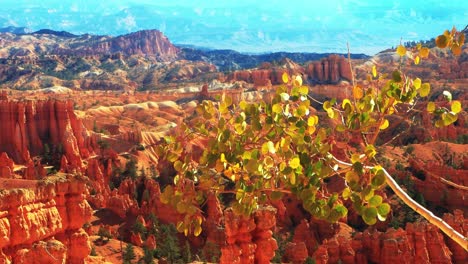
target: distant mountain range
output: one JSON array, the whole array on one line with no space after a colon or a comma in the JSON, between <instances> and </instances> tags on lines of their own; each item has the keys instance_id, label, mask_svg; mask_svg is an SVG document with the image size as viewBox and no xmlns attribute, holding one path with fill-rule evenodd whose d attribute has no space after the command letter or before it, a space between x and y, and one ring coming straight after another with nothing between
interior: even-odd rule
<instances>
[{"instance_id":1,"label":"distant mountain range","mask_svg":"<svg viewBox=\"0 0 468 264\"><path fill-rule=\"evenodd\" d=\"M129 55L142 54L151 56L155 55L167 59L183 59L191 61L202 61L215 65L222 72L258 67L262 62L278 62L285 58L288 58L298 63L304 63L326 57L333 53L280 52L266 53L259 54L243 53L232 50L220 50L212 49L190 45L173 45L162 33L157 30L145 30L119 36L115 37L105 36L94 36L87 34L77 35L64 31L57 31L49 29L43 29L33 32L29 29L25 27L8 27L4 28L0 28L0 33L10 33L18 35L49 35L66 39L66 42L70 44L69 49L64 48L55 50L45 49L47 54L61 54L74 52L81 55L100 53L106 54L119 53L129 56ZM369 58L369 56L362 54L351 54L351 58L356 59L360 59ZM164 49L167 48L171 50L171 55L165 54L169 51ZM166 39L168 41L157 42L162 39ZM132 45L135 47L129 47L124 45Z\"/></svg>"}]
</instances>

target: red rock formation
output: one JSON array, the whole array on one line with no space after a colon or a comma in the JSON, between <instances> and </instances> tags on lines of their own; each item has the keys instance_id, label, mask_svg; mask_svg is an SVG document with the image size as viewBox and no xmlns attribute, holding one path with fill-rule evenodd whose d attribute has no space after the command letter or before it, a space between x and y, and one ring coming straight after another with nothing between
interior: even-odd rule
<instances>
[{"instance_id":1,"label":"red rock formation","mask_svg":"<svg viewBox=\"0 0 468 264\"><path fill-rule=\"evenodd\" d=\"M80 229L71 235L68 241L67 246L67 263L72 264L82 264L84 259L91 253L91 244L88 235L84 229Z\"/></svg>"},{"instance_id":2,"label":"red rock formation","mask_svg":"<svg viewBox=\"0 0 468 264\"><path fill-rule=\"evenodd\" d=\"M464 186L468 186L468 178L465 176L468 175L468 170L459 169L455 169L446 165L440 165L433 162L426 162L424 164L416 159L411 158L410 161L411 167L420 174L424 174L424 179L420 179L412 176L416 190L424 196L425 200L438 204L444 204L449 206L453 206L457 208L464 208L468 207L468 201L466 198L466 191L457 188L453 188L441 181L441 178L445 179L448 176L450 176L449 180L457 184Z\"/></svg>"},{"instance_id":3,"label":"red rock formation","mask_svg":"<svg viewBox=\"0 0 468 264\"><path fill-rule=\"evenodd\" d=\"M151 249L149 250L153 250L156 249L157 245L155 236L152 234L150 234L147 238L144 244L146 248Z\"/></svg>"},{"instance_id":4,"label":"red rock formation","mask_svg":"<svg viewBox=\"0 0 468 264\"><path fill-rule=\"evenodd\" d=\"M304 262L308 256L308 253L307 248L304 242L296 242L298 243L292 242L288 242L286 245L285 254L284 258L288 259L290 262L295 264L304 263Z\"/></svg>"},{"instance_id":5,"label":"red rock formation","mask_svg":"<svg viewBox=\"0 0 468 264\"><path fill-rule=\"evenodd\" d=\"M462 248L457 245L458 249L452 248L452 244L448 247L442 234L438 228L424 222L417 222L415 223L407 223L405 230L401 229L389 229L385 232L367 230L362 233L356 233L351 239L351 234L339 233L323 242L314 253L313 256L317 263L336 263L341 260L344 263L453 263L464 263L468 255ZM457 222L453 225L457 230L464 224L466 228L467 221L463 219L460 212L454 217L443 217ZM466 230L459 230L466 235ZM452 252L457 252L457 254L452 254Z\"/></svg>"},{"instance_id":6,"label":"red rock formation","mask_svg":"<svg viewBox=\"0 0 468 264\"><path fill-rule=\"evenodd\" d=\"M51 256L57 259L68 259L70 263L83 263L83 259L89 254L90 248L87 235L81 228L91 215L91 210L83 195L85 186L83 181L72 178L70 179L48 179L47 182L24 180L18 180L9 183L9 189L0 193L0 249L8 259L12 259L16 263L53 263L47 259ZM44 254L47 250L51 254ZM29 262L36 259L38 262Z\"/></svg>"},{"instance_id":7,"label":"red rock formation","mask_svg":"<svg viewBox=\"0 0 468 264\"><path fill-rule=\"evenodd\" d=\"M276 225L276 216L275 218L276 211L273 207L270 207L257 211L254 216L256 227L253 234L253 241L255 244L257 249L255 252L255 263L261 264L265 263L266 264L270 263L270 260L275 256L275 252L278 248L277 242L272 236L272 231Z\"/></svg>"},{"instance_id":8,"label":"red rock formation","mask_svg":"<svg viewBox=\"0 0 468 264\"><path fill-rule=\"evenodd\" d=\"M14 162L8 157L7 153L3 152L0 155L0 178L12 178L13 176Z\"/></svg>"},{"instance_id":9,"label":"red rock formation","mask_svg":"<svg viewBox=\"0 0 468 264\"><path fill-rule=\"evenodd\" d=\"M224 212L226 239L227 244L221 248L221 256L220 263L269 263L272 258L277 247L276 241L272 237L271 229L276 225L275 215L277 211L271 207L258 210L252 217L248 217L236 215L232 210L227 210Z\"/></svg>"},{"instance_id":10,"label":"red rock formation","mask_svg":"<svg viewBox=\"0 0 468 264\"><path fill-rule=\"evenodd\" d=\"M127 56L134 55L147 55L154 56L164 61L177 59L178 48L173 45L164 34L157 30L145 30L119 36L96 44L92 49L96 53L110 54L120 52Z\"/></svg>"},{"instance_id":11,"label":"red rock formation","mask_svg":"<svg viewBox=\"0 0 468 264\"><path fill-rule=\"evenodd\" d=\"M324 83L336 83L343 79L350 81L352 78L351 71L347 59L342 56L336 55L331 55L327 58L323 58L320 62L314 62L310 63L306 66L305 71L309 80L313 82Z\"/></svg>"},{"instance_id":12,"label":"red rock formation","mask_svg":"<svg viewBox=\"0 0 468 264\"><path fill-rule=\"evenodd\" d=\"M48 144L50 149L53 145L57 148L61 147L64 154L71 168L76 168L81 170L83 166L82 158L88 158L92 149L92 139L90 135L86 130L81 122L76 116L73 110L73 105L71 101L60 101L50 100L48 101L27 101L23 102L9 101L0 101L0 121L2 128L0 131L0 152L5 152L18 164L23 164L28 163L32 156L42 155L44 151L44 144Z\"/></svg>"},{"instance_id":13,"label":"red rock formation","mask_svg":"<svg viewBox=\"0 0 468 264\"><path fill-rule=\"evenodd\" d=\"M67 259L66 252L67 254L67 249L62 242L54 239L51 239L47 241L40 241L34 244L29 248L19 249L13 257L13 263L29 263L33 264L50 263L65 263Z\"/></svg>"},{"instance_id":14,"label":"red rock formation","mask_svg":"<svg viewBox=\"0 0 468 264\"><path fill-rule=\"evenodd\" d=\"M463 215L463 211L459 210L455 210L453 214L444 214L442 219L448 223L449 225L462 234L467 238L468 228L468 219L465 219ZM454 263L465 263L468 258L468 252L455 242L451 239L446 238L445 240L449 249L452 253L452 259Z\"/></svg>"},{"instance_id":15,"label":"red rock formation","mask_svg":"<svg viewBox=\"0 0 468 264\"><path fill-rule=\"evenodd\" d=\"M141 237L140 233L136 233L132 232L131 231L130 242L133 244L140 247L143 245L143 241Z\"/></svg>"},{"instance_id":16,"label":"red rock formation","mask_svg":"<svg viewBox=\"0 0 468 264\"><path fill-rule=\"evenodd\" d=\"M253 83L256 87L282 84L282 74L286 72L291 75L294 74L305 74L307 79L314 83L330 83L334 84L339 82L342 79L350 81L352 77L350 68L346 58L336 55L331 55L327 58L325 58L320 61L312 62L304 67L298 65L287 59L283 61L281 67L260 67L259 69L235 71L227 77L227 81L244 81L248 83Z\"/></svg>"}]
</instances>

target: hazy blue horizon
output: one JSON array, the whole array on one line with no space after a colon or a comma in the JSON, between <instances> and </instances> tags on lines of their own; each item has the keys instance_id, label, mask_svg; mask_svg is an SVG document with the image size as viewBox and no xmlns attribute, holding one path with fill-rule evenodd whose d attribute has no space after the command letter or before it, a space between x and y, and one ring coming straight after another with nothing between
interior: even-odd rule
<instances>
[{"instance_id":1,"label":"hazy blue horizon","mask_svg":"<svg viewBox=\"0 0 468 264\"><path fill-rule=\"evenodd\" d=\"M407 41L427 40L454 26L462 30L468 23L468 3L462 0L446 1L419 0L407 1L328 0L323 4L292 0L284 1L272 0L253 3L247 0L211 2L205 1L172 0L163 2L147 0L91 1L45 0L32 3L26 0L2 1L0 13L0 27L12 26L29 28L34 31L41 29L65 30L75 34L119 35L145 29L160 29L173 43L186 44L217 49L231 49L243 52L273 52L280 51L297 52L333 52L346 53L346 43L349 42L353 53L365 53L370 55Z\"/></svg>"}]
</instances>

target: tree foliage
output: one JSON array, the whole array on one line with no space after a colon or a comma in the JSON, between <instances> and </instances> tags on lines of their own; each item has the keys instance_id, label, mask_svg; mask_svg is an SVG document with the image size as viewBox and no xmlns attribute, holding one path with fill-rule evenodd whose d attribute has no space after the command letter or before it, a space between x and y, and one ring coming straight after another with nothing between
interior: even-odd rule
<instances>
[{"instance_id":1,"label":"tree foliage","mask_svg":"<svg viewBox=\"0 0 468 264\"><path fill-rule=\"evenodd\" d=\"M173 206L186 218L177 224L177 230L186 234L192 233L196 236L200 235L203 215L200 209L210 192L216 195L228 193L234 197L230 205L237 214L249 215L258 208L282 198L284 194L290 194L302 201L303 208L316 218L335 222L347 215L349 208L344 204L347 199L366 224L372 225L378 221L384 221L392 209L382 196L382 190L389 178L386 172L374 158L378 150L376 143L379 133L389 127L389 115L406 114L417 107L417 103L427 99L431 89L430 84L416 77L405 75L403 70L404 62L419 64L420 60L429 56L429 49L418 45L411 51L400 45L395 52L401 56L400 66L391 73L379 73L377 67L373 67L365 85L353 83L350 97L341 101L333 100L323 102L323 109L327 115L322 115L312 108L309 87L304 86L300 75L282 74L283 85L279 86L270 100L244 101L235 104L230 97L223 95L216 101L204 101L196 108L196 112L171 135L165 138L166 144L159 146L158 153L161 159L165 159L171 163L177 173L174 178L174 184L166 186L160 198L162 202ZM460 102L452 100L449 91L443 93L450 105L449 109L431 101L427 105L427 110L435 115L435 126L448 126L456 121L462 108ZM360 144L355 148L345 150L345 163L335 158L340 148L336 145L335 136L342 138L358 138ZM332 176L342 177L346 187L339 191L329 191L325 181ZM446 35L448 45L452 48L464 38L455 30ZM187 142L201 142L206 146L201 154L194 153L184 147ZM335 125L324 126L327 122Z\"/></svg>"}]
</instances>

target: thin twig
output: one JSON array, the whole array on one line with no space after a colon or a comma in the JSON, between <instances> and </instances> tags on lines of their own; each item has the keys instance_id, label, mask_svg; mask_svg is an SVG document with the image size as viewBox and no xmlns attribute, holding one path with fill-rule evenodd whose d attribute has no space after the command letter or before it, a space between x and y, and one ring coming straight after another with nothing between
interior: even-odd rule
<instances>
[{"instance_id":1,"label":"thin twig","mask_svg":"<svg viewBox=\"0 0 468 264\"><path fill-rule=\"evenodd\" d=\"M458 189L465 190L463 191L468 191L468 187L466 186L460 185L448 180L444 178L440 177L440 181L446 184L454 187Z\"/></svg>"}]
</instances>

